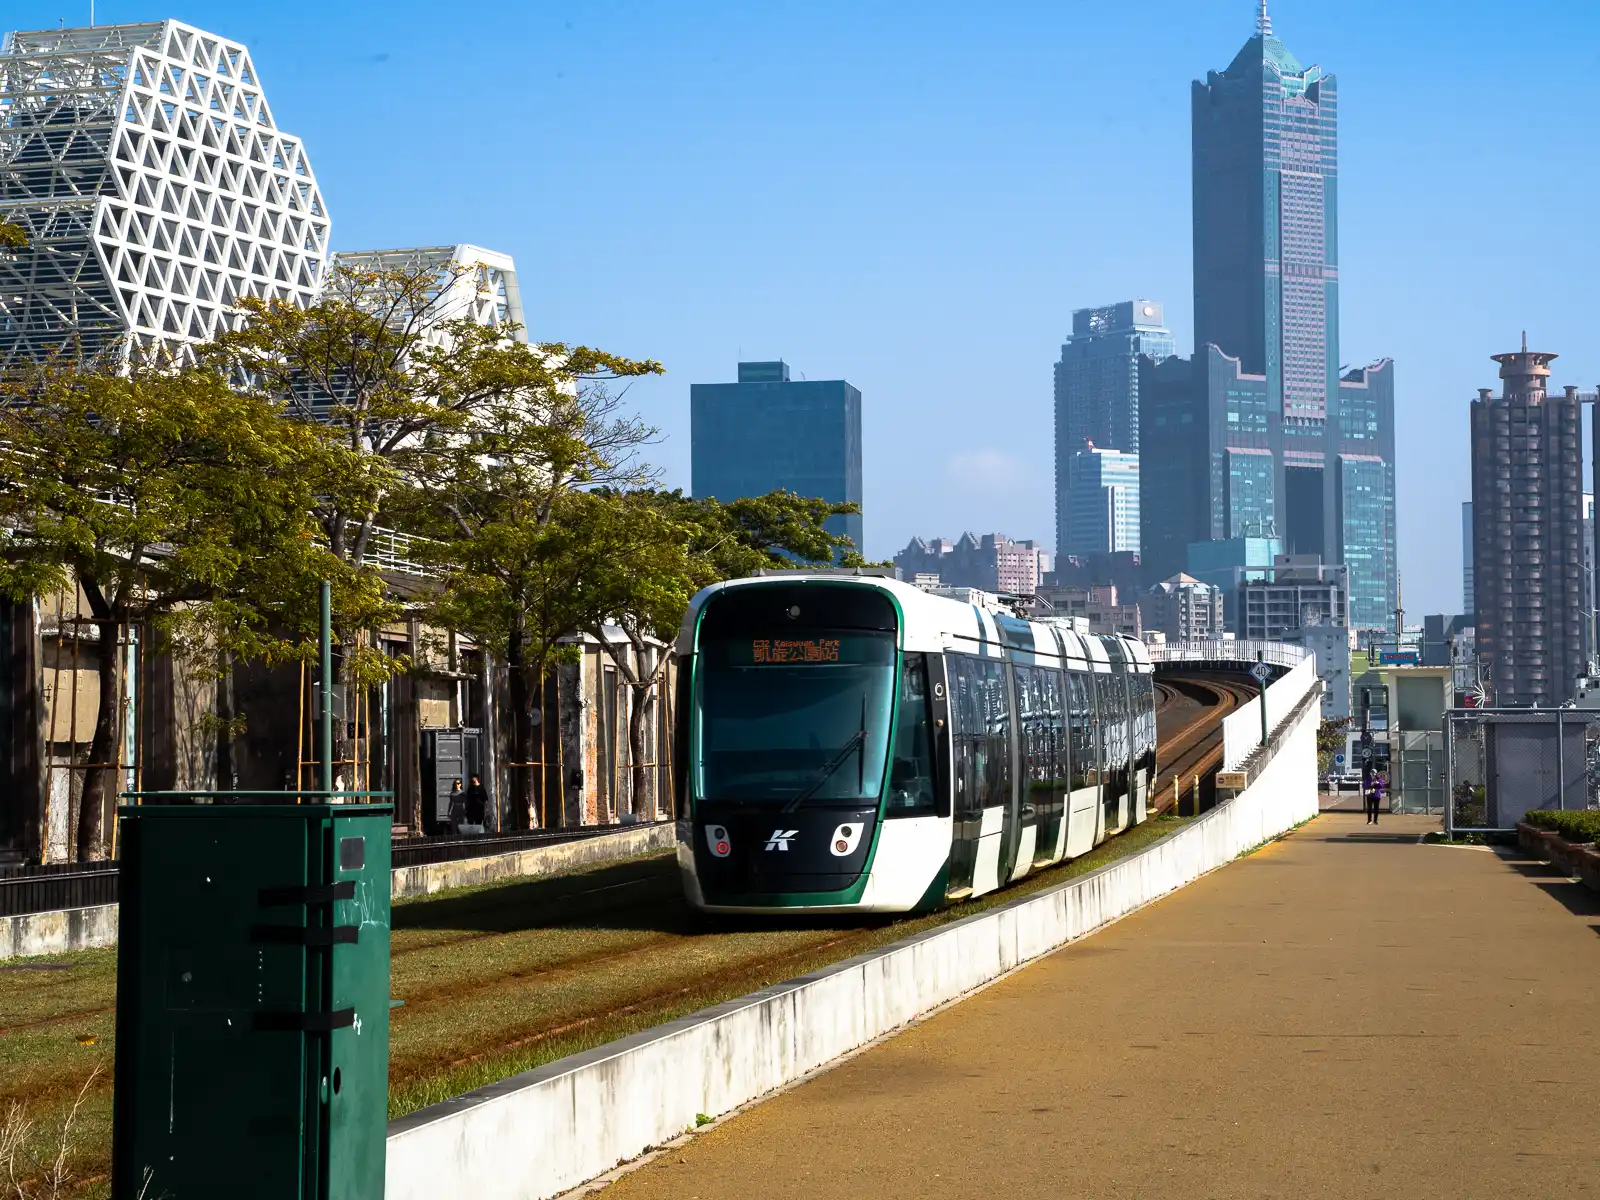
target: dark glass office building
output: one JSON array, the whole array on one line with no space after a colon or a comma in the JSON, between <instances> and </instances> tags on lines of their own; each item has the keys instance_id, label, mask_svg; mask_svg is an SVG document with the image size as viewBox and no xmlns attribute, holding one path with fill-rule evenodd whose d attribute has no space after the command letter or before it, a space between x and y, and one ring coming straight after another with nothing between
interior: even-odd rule
<instances>
[{"instance_id":1,"label":"dark glass office building","mask_svg":"<svg viewBox=\"0 0 1600 1200\"><path fill-rule=\"evenodd\" d=\"M739 362L737 383L691 384L691 417L692 495L724 501L760 495L779 489L834 502L862 502L861 392L846 381L791 381L788 364L779 362ZM862 518L860 514L829 519L828 527L851 538L858 550L862 547Z\"/></svg>"},{"instance_id":2,"label":"dark glass office building","mask_svg":"<svg viewBox=\"0 0 1600 1200\"><path fill-rule=\"evenodd\" d=\"M1358 627L1388 628L1397 590L1394 517L1393 370L1389 360L1342 374L1338 339L1337 92L1334 77L1300 63L1275 35L1263 9L1258 30L1226 68L1193 85L1192 124L1196 357L1144 366L1152 393L1141 383L1141 446L1145 523L1141 547L1152 572L1182 570L1182 546L1205 539L1277 536L1289 554L1314 554L1349 567L1351 622Z\"/></svg>"},{"instance_id":3,"label":"dark glass office building","mask_svg":"<svg viewBox=\"0 0 1600 1200\"><path fill-rule=\"evenodd\" d=\"M1148 575L1189 569L1190 543L1273 538L1289 553L1318 553L1325 563L1349 566L1351 624L1380 629L1389 624L1396 587L1393 481L1393 361L1386 359L1345 373L1332 392L1334 417L1308 426L1283 419L1265 376L1246 372L1241 361L1210 344L1201 358L1141 359L1142 428L1141 489L1141 548ZM1313 451L1326 455L1314 470L1305 466Z\"/></svg>"}]
</instances>

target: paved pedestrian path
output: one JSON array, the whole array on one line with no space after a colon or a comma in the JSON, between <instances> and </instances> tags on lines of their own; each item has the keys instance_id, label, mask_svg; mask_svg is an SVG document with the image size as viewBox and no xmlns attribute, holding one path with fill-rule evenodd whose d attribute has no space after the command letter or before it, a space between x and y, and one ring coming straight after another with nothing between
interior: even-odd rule
<instances>
[{"instance_id":1,"label":"paved pedestrian path","mask_svg":"<svg viewBox=\"0 0 1600 1200\"><path fill-rule=\"evenodd\" d=\"M612 1184L605 1200L726 1200L820 1198L1308 1197L1600 1197L1600 1145L1593 1090L1600 1075L1600 896L1515 856L1417 842L1437 819L1386 816L1375 831L1360 815L1333 813L821 1075L708 1131Z\"/></svg>"}]
</instances>

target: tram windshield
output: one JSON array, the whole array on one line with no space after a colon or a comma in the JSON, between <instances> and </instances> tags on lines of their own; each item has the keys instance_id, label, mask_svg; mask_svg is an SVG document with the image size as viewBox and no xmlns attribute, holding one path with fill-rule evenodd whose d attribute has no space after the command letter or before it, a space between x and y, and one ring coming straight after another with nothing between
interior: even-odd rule
<instances>
[{"instance_id":1,"label":"tram windshield","mask_svg":"<svg viewBox=\"0 0 1600 1200\"><path fill-rule=\"evenodd\" d=\"M887 633L808 631L785 637L740 636L703 642L698 668L699 758L698 799L710 801L782 804L801 798L807 807L876 802L880 793L892 711L896 641Z\"/></svg>"}]
</instances>

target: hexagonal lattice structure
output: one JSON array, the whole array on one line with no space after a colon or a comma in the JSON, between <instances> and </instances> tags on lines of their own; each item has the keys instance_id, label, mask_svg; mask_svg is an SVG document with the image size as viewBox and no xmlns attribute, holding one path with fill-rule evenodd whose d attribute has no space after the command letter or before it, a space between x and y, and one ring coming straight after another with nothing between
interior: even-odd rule
<instances>
[{"instance_id":1,"label":"hexagonal lattice structure","mask_svg":"<svg viewBox=\"0 0 1600 1200\"><path fill-rule=\"evenodd\" d=\"M41 360L61 352L120 356L162 347L183 357L187 348L238 321L231 304L243 294L310 304L323 282L330 223L303 145L276 127L245 46L170 20L160 23L12 33L0 53L0 218L21 226L29 234L29 249L0 263L0 360Z\"/></svg>"}]
</instances>

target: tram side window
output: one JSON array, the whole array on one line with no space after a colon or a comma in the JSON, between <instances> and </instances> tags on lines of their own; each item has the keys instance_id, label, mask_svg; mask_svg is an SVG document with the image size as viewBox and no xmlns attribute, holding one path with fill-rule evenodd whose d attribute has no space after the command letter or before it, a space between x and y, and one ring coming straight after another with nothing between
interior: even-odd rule
<instances>
[{"instance_id":1,"label":"tram side window","mask_svg":"<svg viewBox=\"0 0 1600 1200\"><path fill-rule=\"evenodd\" d=\"M947 657L952 728L951 736L954 777L954 812L957 817L976 815L982 808L981 786L987 755L981 694L982 686L982 663L971 656L952 654Z\"/></svg>"},{"instance_id":2,"label":"tram side window","mask_svg":"<svg viewBox=\"0 0 1600 1200\"><path fill-rule=\"evenodd\" d=\"M1040 671L1045 680L1045 691L1048 703L1048 741L1050 756L1049 778L1053 789L1059 790L1066 785L1068 766L1067 724L1065 699L1066 673L1056 669L1045 669Z\"/></svg>"},{"instance_id":3,"label":"tram side window","mask_svg":"<svg viewBox=\"0 0 1600 1200\"><path fill-rule=\"evenodd\" d=\"M1089 786L1096 781L1096 753L1093 727L1095 717L1087 675L1080 671L1067 671L1066 676L1069 700L1069 734L1071 746L1071 769L1070 786L1074 790Z\"/></svg>"},{"instance_id":4,"label":"tram side window","mask_svg":"<svg viewBox=\"0 0 1600 1200\"><path fill-rule=\"evenodd\" d=\"M902 669L897 720L886 813L890 817L927 815L936 811L933 756L931 749L931 723L925 654L906 653Z\"/></svg>"},{"instance_id":5,"label":"tram side window","mask_svg":"<svg viewBox=\"0 0 1600 1200\"><path fill-rule=\"evenodd\" d=\"M1115 677L1102 671L1092 674L1100 718L1103 742L1104 766L1108 773L1114 771L1117 765L1126 761L1126 729L1118 701Z\"/></svg>"},{"instance_id":6,"label":"tram side window","mask_svg":"<svg viewBox=\"0 0 1600 1200\"><path fill-rule=\"evenodd\" d=\"M1047 789L1050 770L1048 700L1045 694L1046 671L1042 668L1019 665L1014 668L1018 709L1017 716L1023 754L1023 769L1029 795Z\"/></svg>"},{"instance_id":7,"label":"tram side window","mask_svg":"<svg viewBox=\"0 0 1600 1200\"><path fill-rule=\"evenodd\" d=\"M973 662L981 677L982 710L984 721L984 761L978 772L981 788L979 807L985 808L1009 804L1010 797L1011 739L1014 728L1006 683L1005 664L999 660L986 659Z\"/></svg>"},{"instance_id":8,"label":"tram side window","mask_svg":"<svg viewBox=\"0 0 1600 1200\"><path fill-rule=\"evenodd\" d=\"M1147 769L1153 766L1155 746L1154 714L1152 708L1154 692L1152 675L1141 674L1133 677L1137 685L1136 706L1138 737L1138 758L1141 766Z\"/></svg>"}]
</instances>

